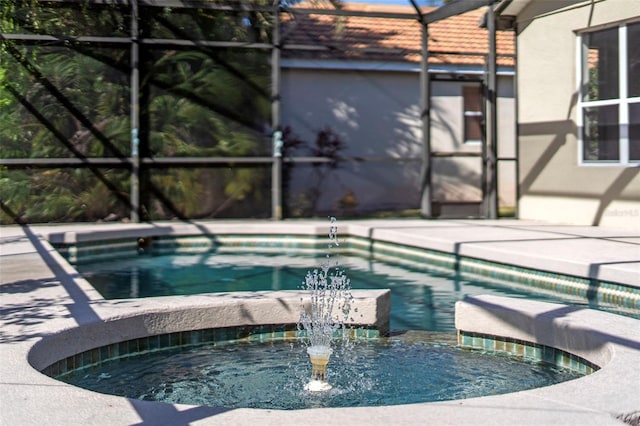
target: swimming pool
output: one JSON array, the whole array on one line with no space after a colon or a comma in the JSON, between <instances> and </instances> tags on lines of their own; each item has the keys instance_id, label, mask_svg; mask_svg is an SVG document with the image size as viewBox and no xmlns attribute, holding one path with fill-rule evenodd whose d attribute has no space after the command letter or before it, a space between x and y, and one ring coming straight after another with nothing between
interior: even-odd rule
<instances>
[{"instance_id":1,"label":"swimming pool","mask_svg":"<svg viewBox=\"0 0 640 426\"><path fill-rule=\"evenodd\" d=\"M307 271L318 267L325 258L323 254L306 254L240 253L205 252L194 254L179 254L155 256L137 256L133 258L87 263L76 266L78 270L106 299L114 299L244 291L279 290L300 290ZM568 295L553 295L524 289L504 280L484 280L442 268L431 268L427 265L415 266L401 265L356 255L343 254L331 257L349 278L353 289L391 289L391 304L390 330L426 330L442 332L455 332L453 316L455 302L467 296L490 294L547 301L562 301L578 305L587 303L579 297Z\"/></svg>"}]
</instances>

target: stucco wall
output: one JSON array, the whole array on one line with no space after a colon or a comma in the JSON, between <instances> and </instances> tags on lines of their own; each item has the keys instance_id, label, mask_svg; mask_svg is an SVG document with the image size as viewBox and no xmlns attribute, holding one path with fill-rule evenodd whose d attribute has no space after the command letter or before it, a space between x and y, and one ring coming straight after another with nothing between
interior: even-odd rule
<instances>
[{"instance_id":1,"label":"stucco wall","mask_svg":"<svg viewBox=\"0 0 640 426\"><path fill-rule=\"evenodd\" d=\"M421 158L419 107L418 75L385 72L343 71L291 69L283 72L282 85L282 126L290 126L299 137L310 144L314 142L318 131L328 127L338 134L346 148L338 154L347 157L368 157ZM300 208L312 197L301 195L306 189L313 188L319 192L315 210L336 212L342 215L348 214L349 210L406 209L419 207L419 187L420 161L400 162L341 163L338 171L327 172L325 177L320 176L324 171L308 166L296 166L289 182L291 192L299 195L294 204ZM340 200L350 196L356 206L341 208Z\"/></svg>"},{"instance_id":2,"label":"stucco wall","mask_svg":"<svg viewBox=\"0 0 640 426\"><path fill-rule=\"evenodd\" d=\"M518 15L517 64L520 188L519 214L522 219L534 219L586 225L601 225L640 228L640 168L636 167L579 165L578 151L576 31L622 20L640 15L640 3L635 0L613 0L590 2L558 1L532 2Z\"/></svg>"},{"instance_id":3,"label":"stucco wall","mask_svg":"<svg viewBox=\"0 0 640 426\"><path fill-rule=\"evenodd\" d=\"M322 211L337 211L340 215L348 214L350 208L362 211L418 209L420 204L420 175L422 151L422 135L420 117L419 72L357 71L289 68L284 70L282 78L282 126L289 126L303 140L313 144L317 131L327 127L338 133L347 147L340 155L356 157L375 157L414 158L414 161L355 163L343 164L338 172L331 172L324 178L313 167L296 165L288 184L291 192L299 195L289 203L301 209L311 201L301 193L313 186L319 190L316 208ZM480 151L480 145L465 145L463 141L463 124L462 85L469 83L453 82L432 82L432 150L437 151ZM481 162L479 158L464 158L452 160L433 159L434 199L439 200L480 201ZM499 84L500 131L505 141L501 152L513 153L515 144L513 82L511 77L500 77ZM515 173L508 170L500 174L504 181L500 198L513 204L515 196ZM345 199L355 199L356 207L345 206Z\"/></svg>"}]
</instances>

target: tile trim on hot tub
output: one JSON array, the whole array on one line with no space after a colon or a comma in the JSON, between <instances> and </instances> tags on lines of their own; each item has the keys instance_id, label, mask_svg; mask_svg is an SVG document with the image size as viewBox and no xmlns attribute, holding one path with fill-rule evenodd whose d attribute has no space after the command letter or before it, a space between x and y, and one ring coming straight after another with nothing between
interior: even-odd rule
<instances>
[{"instance_id":1,"label":"tile trim on hot tub","mask_svg":"<svg viewBox=\"0 0 640 426\"><path fill-rule=\"evenodd\" d=\"M581 357L557 348L527 341L511 338L458 330L458 345L463 348L477 350L518 357L528 361L541 362L559 367L568 369L583 374L590 374L600 369L597 365Z\"/></svg>"},{"instance_id":2,"label":"tile trim on hot tub","mask_svg":"<svg viewBox=\"0 0 640 426\"><path fill-rule=\"evenodd\" d=\"M298 330L297 324L267 325L212 328L183 331L142 337L115 343L84 351L57 361L40 371L53 378L58 378L79 370L99 365L105 362L162 350L184 348L207 344L220 345L239 343L257 343L278 341L295 342L304 334ZM336 338L346 338L359 341L366 340L376 340L380 338L380 332L373 327L349 327L336 332Z\"/></svg>"}]
</instances>

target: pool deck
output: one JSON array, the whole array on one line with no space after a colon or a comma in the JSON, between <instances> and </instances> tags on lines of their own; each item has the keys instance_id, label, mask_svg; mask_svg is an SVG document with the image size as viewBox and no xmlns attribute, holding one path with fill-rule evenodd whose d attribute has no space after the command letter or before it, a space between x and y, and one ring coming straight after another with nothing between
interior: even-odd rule
<instances>
[{"instance_id":1,"label":"pool deck","mask_svg":"<svg viewBox=\"0 0 640 426\"><path fill-rule=\"evenodd\" d=\"M526 392L470 400L391 407L362 408L345 410L325 409L284 412L268 410L232 410L153 403L98 394L64 385L35 371L29 363L28 356L33 345L52 332L80 325L95 323L141 307L138 301L124 301L107 306L101 298L49 244L51 238L74 238L79 234L167 232L180 233L215 232L222 229L227 233L246 234L268 233L291 234L324 234L328 227L327 221L240 221L227 220L195 223L166 222L147 224L81 224L17 226L0 227L0 425L40 425L207 424L370 424L499 424L567 424L593 425L624 424L613 415L626 415L638 424L640 413L640 321L622 317L616 326L615 315L584 311L576 321L612 324L610 332L626 343L620 352L628 363L628 389L616 389L616 383L608 382L602 387L602 395L592 394L576 398L576 402L529 398ZM640 287L640 231L595 227L585 227L513 220L344 220L338 222L338 232L389 242L441 251L467 257L636 287ZM604 369L590 376L604 378ZM573 391L580 393L579 387L574 386Z\"/></svg>"}]
</instances>

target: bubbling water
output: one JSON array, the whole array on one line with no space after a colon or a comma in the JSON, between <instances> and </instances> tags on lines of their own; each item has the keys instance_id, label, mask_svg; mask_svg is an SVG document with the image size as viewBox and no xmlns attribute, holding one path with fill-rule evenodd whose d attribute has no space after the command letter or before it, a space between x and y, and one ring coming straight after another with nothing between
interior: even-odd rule
<instances>
[{"instance_id":1,"label":"bubbling water","mask_svg":"<svg viewBox=\"0 0 640 426\"><path fill-rule=\"evenodd\" d=\"M349 318L353 298L349 279L339 267L337 261L332 264L331 253L332 248L340 246L337 236L336 217L330 217L330 223L328 251L325 259L320 268L307 272L302 288L310 293L311 304L308 311L303 308L300 317L300 329L304 331L303 335L312 366L311 381L305 386L306 390L313 392L331 390L331 385L326 382L326 370L329 359L333 351L331 347L335 333L344 328L344 324Z\"/></svg>"}]
</instances>

